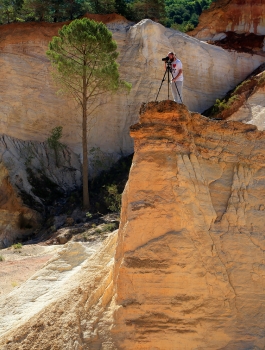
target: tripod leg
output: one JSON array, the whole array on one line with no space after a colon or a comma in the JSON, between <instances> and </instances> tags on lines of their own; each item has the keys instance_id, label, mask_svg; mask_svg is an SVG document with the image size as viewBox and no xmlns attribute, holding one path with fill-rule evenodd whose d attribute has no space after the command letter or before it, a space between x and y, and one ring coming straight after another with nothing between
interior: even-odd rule
<instances>
[{"instance_id":1,"label":"tripod leg","mask_svg":"<svg viewBox=\"0 0 265 350\"><path fill-rule=\"evenodd\" d=\"M179 96L181 102L183 105L183 102L181 96L179 92L179 90L175 81L174 83ZM171 75L173 80L174 78L171 70Z\"/></svg>"},{"instance_id":2,"label":"tripod leg","mask_svg":"<svg viewBox=\"0 0 265 350\"><path fill-rule=\"evenodd\" d=\"M169 90L170 80L169 71L169 67L167 67L168 75L168 101L169 99Z\"/></svg>"},{"instance_id":3,"label":"tripod leg","mask_svg":"<svg viewBox=\"0 0 265 350\"><path fill-rule=\"evenodd\" d=\"M162 85L165 80L166 74L168 70L168 68L167 68L162 79L158 92L156 97L155 102L156 102L161 89ZM169 80L169 75L168 78Z\"/></svg>"}]
</instances>

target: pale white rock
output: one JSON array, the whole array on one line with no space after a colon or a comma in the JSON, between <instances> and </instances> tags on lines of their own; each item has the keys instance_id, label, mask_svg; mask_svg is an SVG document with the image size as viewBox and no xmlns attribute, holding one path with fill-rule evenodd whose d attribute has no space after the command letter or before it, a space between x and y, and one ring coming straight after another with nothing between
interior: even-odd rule
<instances>
[{"instance_id":1,"label":"pale white rock","mask_svg":"<svg viewBox=\"0 0 265 350\"><path fill-rule=\"evenodd\" d=\"M212 39L214 41L222 40L222 39L226 38L227 35L224 33L218 33L217 35L216 33Z\"/></svg>"},{"instance_id":2,"label":"pale white rock","mask_svg":"<svg viewBox=\"0 0 265 350\"><path fill-rule=\"evenodd\" d=\"M117 231L115 231L103 242L98 242L92 246L83 243L68 243L62 250L31 278L20 287L16 289L5 298L0 299L0 349L8 349L12 342L18 340L18 335L25 324L36 324L40 335L43 329L48 331L46 339L38 339L34 336L25 347L36 348L33 344L37 339L37 349L45 348L47 344L59 345L59 349L80 349L80 345L89 348L92 342L96 349L102 343L102 349L113 349L113 344L110 333L114 305L111 301L113 294L113 286L112 281L114 256L117 240ZM55 339L51 341L50 336L54 337L53 332L54 326L57 330ZM61 333L62 328L69 331ZM16 345L18 349L23 344ZM27 328L33 330L35 326ZM39 321L35 321L40 317Z\"/></svg>"},{"instance_id":3,"label":"pale white rock","mask_svg":"<svg viewBox=\"0 0 265 350\"><path fill-rule=\"evenodd\" d=\"M265 87L261 87L254 92L237 111L230 116L228 120L240 121L244 123L256 125L259 130L265 130Z\"/></svg>"},{"instance_id":4,"label":"pale white rock","mask_svg":"<svg viewBox=\"0 0 265 350\"><path fill-rule=\"evenodd\" d=\"M113 33L113 37L118 43L120 71L121 78L131 83L133 87L129 95L122 92L114 96L104 96L101 100L101 107L95 111L96 125L89 137L89 149L98 146L103 153L105 162L113 161L122 154L130 154L133 150L133 142L129 135L129 126L138 120L138 113L141 103L155 100L164 72L164 64L161 60L168 52L174 50L183 63L184 75L184 102L191 111L203 111L209 107L219 98L232 89L264 61L265 57L243 53L231 52L226 51L219 47L209 45L175 30L166 28L161 25L150 20L144 20L134 25L127 21L107 24ZM0 128L3 133L26 140L33 140L44 141L48 136L52 128L59 125L63 126L63 141L77 153L81 155L81 113L69 99L56 95L56 90L50 74L50 64L45 55L48 43L59 28L59 24L15 24L1 27L2 33L0 65L7 76L0 83ZM157 99L161 100L167 98L167 85L165 82Z\"/></svg>"},{"instance_id":5,"label":"pale white rock","mask_svg":"<svg viewBox=\"0 0 265 350\"><path fill-rule=\"evenodd\" d=\"M60 250L56 256L46 263L44 267L36 273L20 287L15 289L5 297L0 298L0 306L1 310L0 319L0 337L10 330L17 327L27 321L50 304L61 298L64 294L70 291L75 285L73 281L76 274L84 273L83 267L87 260L97 252L102 245L102 242L98 242L92 246L88 247L81 243L75 243L71 242L66 245Z\"/></svg>"}]
</instances>

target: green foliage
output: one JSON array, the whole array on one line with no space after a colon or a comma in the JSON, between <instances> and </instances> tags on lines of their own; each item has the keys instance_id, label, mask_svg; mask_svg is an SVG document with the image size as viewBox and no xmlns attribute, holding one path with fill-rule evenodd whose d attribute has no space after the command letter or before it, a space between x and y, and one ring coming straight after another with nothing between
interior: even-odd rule
<instances>
[{"instance_id":1,"label":"green foliage","mask_svg":"<svg viewBox=\"0 0 265 350\"><path fill-rule=\"evenodd\" d=\"M128 178L129 171L131 166L132 159L132 155L122 158L112 166L109 170L100 172L102 173L90 183L91 195L91 199L94 209L95 210L102 213L106 213L110 211L119 211L121 206L121 195L123 191Z\"/></svg>"},{"instance_id":2,"label":"green foliage","mask_svg":"<svg viewBox=\"0 0 265 350\"><path fill-rule=\"evenodd\" d=\"M117 224L115 223L107 223L109 224L105 224L102 228L102 232L111 232L117 229Z\"/></svg>"},{"instance_id":3,"label":"green foliage","mask_svg":"<svg viewBox=\"0 0 265 350\"><path fill-rule=\"evenodd\" d=\"M94 125L94 110L102 104L99 96L108 92L116 92L119 88L123 88L129 92L131 84L120 80L119 76L117 60L118 55L116 42L112 38L112 34L103 23L84 18L72 21L69 25L65 25L58 31L59 36L55 36L49 44L49 49L47 55L51 62L54 69L53 74L56 81L61 88L61 92L70 96L76 100L82 112L82 134L83 156L83 208L89 209L90 204L87 185L88 181L88 168L87 139L88 129L90 132Z\"/></svg>"},{"instance_id":4,"label":"green foliage","mask_svg":"<svg viewBox=\"0 0 265 350\"><path fill-rule=\"evenodd\" d=\"M0 262L6 261L5 260L5 259L1 254L0 256Z\"/></svg>"},{"instance_id":5,"label":"green foliage","mask_svg":"<svg viewBox=\"0 0 265 350\"><path fill-rule=\"evenodd\" d=\"M59 141L62 137L62 133L63 127L61 126L59 126L52 129L50 137L48 137L47 141L50 148L54 150L55 154L56 163L57 167L59 167L60 155L60 151L64 149L66 146Z\"/></svg>"},{"instance_id":6,"label":"green foliage","mask_svg":"<svg viewBox=\"0 0 265 350\"><path fill-rule=\"evenodd\" d=\"M216 101L214 105L210 108L202 113L202 114L211 118L214 117L223 111L230 108L233 104L234 102L240 98L238 95L233 93L232 95L225 97L222 99L216 99Z\"/></svg>"},{"instance_id":7,"label":"green foliage","mask_svg":"<svg viewBox=\"0 0 265 350\"><path fill-rule=\"evenodd\" d=\"M58 168L60 165L60 151L62 151L65 147L65 145L59 141L62 138L63 128L62 126L56 126L56 127L52 129L50 137L48 137L47 141L50 148L54 150L56 165Z\"/></svg>"},{"instance_id":8,"label":"green foliage","mask_svg":"<svg viewBox=\"0 0 265 350\"><path fill-rule=\"evenodd\" d=\"M117 13L126 17L134 21L139 21L145 18L149 18L162 23L168 27L183 31L188 31L197 26L199 16L203 10L207 9L214 0L44 0L0 0L0 23L6 23L22 21L43 21L54 22L70 20L79 18L87 12L91 13L102 14Z\"/></svg>"},{"instance_id":9,"label":"green foliage","mask_svg":"<svg viewBox=\"0 0 265 350\"><path fill-rule=\"evenodd\" d=\"M14 249L21 249L22 247L22 243L15 243L17 244L13 244L12 247Z\"/></svg>"},{"instance_id":10,"label":"green foliage","mask_svg":"<svg viewBox=\"0 0 265 350\"><path fill-rule=\"evenodd\" d=\"M209 7L213 0L165 0L166 6L165 5L166 13L166 18L165 25L172 28L185 32L192 30L197 26L199 17L203 10L207 9Z\"/></svg>"},{"instance_id":11,"label":"green foliage","mask_svg":"<svg viewBox=\"0 0 265 350\"><path fill-rule=\"evenodd\" d=\"M112 185L106 186L107 194L104 199L108 209L113 212L117 212L120 211L121 207L121 195L118 191L117 185L113 184Z\"/></svg>"},{"instance_id":12,"label":"green foliage","mask_svg":"<svg viewBox=\"0 0 265 350\"><path fill-rule=\"evenodd\" d=\"M0 0L0 22L3 23L8 23L16 21L19 21L23 3L23 0Z\"/></svg>"},{"instance_id":13,"label":"green foliage","mask_svg":"<svg viewBox=\"0 0 265 350\"><path fill-rule=\"evenodd\" d=\"M83 19L73 21L68 25L64 25L59 32L59 36L54 37L50 43L47 55L51 62L54 68L54 77L61 87L63 92L72 96L83 107L87 107L87 103L91 105L98 96L108 91L115 92L122 85L130 90L130 84L119 81L118 65L116 62L118 55L116 42L112 38L112 34L103 23L99 23L93 20ZM85 96L85 103L83 98Z\"/></svg>"},{"instance_id":14,"label":"green foliage","mask_svg":"<svg viewBox=\"0 0 265 350\"><path fill-rule=\"evenodd\" d=\"M93 13L103 14L114 13L116 10L115 4L115 0L90 0L90 5Z\"/></svg>"},{"instance_id":15,"label":"green foliage","mask_svg":"<svg viewBox=\"0 0 265 350\"><path fill-rule=\"evenodd\" d=\"M164 20L166 15L165 8L165 1L163 0L136 0L132 3L131 7L133 15L134 16L132 16L134 20L139 21L145 18L149 18L156 21L160 21Z\"/></svg>"},{"instance_id":16,"label":"green foliage","mask_svg":"<svg viewBox=\"0 0 265 350\"><path fill-rule=\"evenodd\" d=\"M88 219L92 218L93 215L89 212L88 213L87 211L86 216Z\"/></svg>"}]
</instances>

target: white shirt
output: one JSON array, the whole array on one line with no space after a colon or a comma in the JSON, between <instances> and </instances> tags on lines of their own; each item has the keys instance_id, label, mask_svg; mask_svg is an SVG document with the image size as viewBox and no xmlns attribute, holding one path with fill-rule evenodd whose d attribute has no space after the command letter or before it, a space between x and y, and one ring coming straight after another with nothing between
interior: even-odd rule
<instances>
[{"instance_id":1,"label":"white shirt","mask_svg":"<svg viewBox=\"0 0 265 350\"><path fill-rule=\"evenodd\" d=\"M182 69L182 64L180 60L178 59L177 59L173 61L171 65L172 69L172 74L174 79L178 74L180 69ZM176 81L183 81L183 73L181 73L177 79Z\"/></svg>"}]
</instances>

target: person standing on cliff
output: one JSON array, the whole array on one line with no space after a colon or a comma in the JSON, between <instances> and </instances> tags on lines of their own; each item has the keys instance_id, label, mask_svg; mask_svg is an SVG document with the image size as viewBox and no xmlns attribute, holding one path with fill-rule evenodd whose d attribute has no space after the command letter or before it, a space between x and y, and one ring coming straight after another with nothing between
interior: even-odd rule
<instances>
[{"instance_id":1,"label":"person standing on cliff","mask_svg":"<svg viewBox=\"0 0 265 350\"><path fill-rule=\"evenodd\" d=\"M171 86L173 98L175 102L179 103L183 103L182 88L183 90L183 75L182 62L177 58L175 53L173 52L169 52L167 56L168 58L169 56L169 61L171 64L171 71L172 75ZM166 67L166 62L165 64L165 69Z\"/></svg>"}]
</instances>

